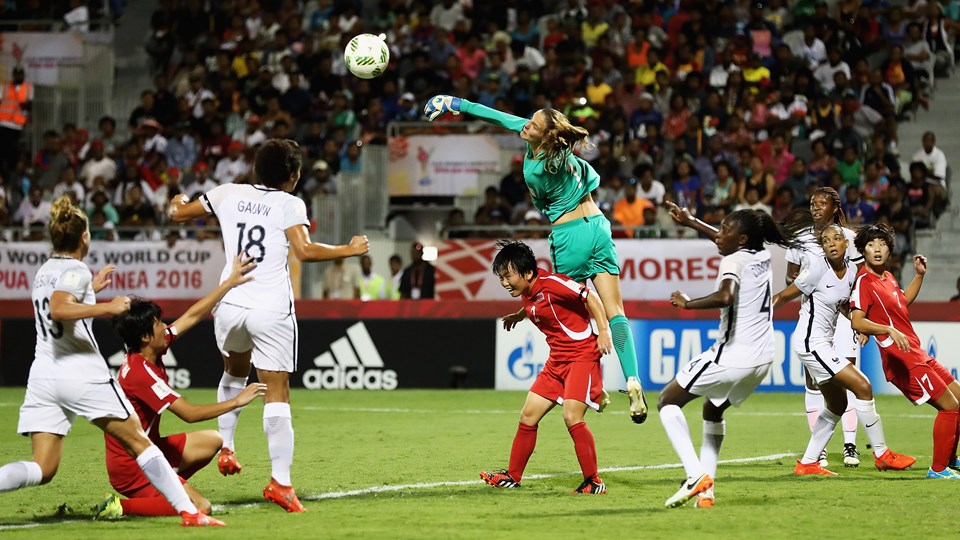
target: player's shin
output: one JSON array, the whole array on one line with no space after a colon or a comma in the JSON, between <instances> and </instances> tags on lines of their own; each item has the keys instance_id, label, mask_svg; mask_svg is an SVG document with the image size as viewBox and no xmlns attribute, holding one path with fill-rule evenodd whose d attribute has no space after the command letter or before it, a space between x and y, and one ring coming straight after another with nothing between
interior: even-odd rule
<instances>
[{"instance_id":1,"label":"player's shin","mask_svg":"<svg viewBox=\"0 0 960 540\"><path fill-rule=\"evenodd\" d=\"M639 379L638 374L638 364L635 344L632 329L628 319L622 315L616 315L610 321L610 327L613 344L618 356L623 372L625 379L632 377Z\"/></svg>"},{"instance_id":2,"label":"player's shin","mask_svg":"<svg viewBox=\"0 0 960 540\"><path fill-rule=\"evenodd\" d=\"M120 503L123 509L123 516L137 515L140 516L174 516L179 514L173 506L163 497L149 497L145 498L139 498L121 499Z\"/></svg>"},{"instance_id":3,"label":"player's shin","mask_svg":"<svg viewBox=\"0 0 960 540\"><path fill-rule=\"evenodd\" d=\"M0 492L4 492L37 485L41 483L42 477L42 471L40 465L33 461L19 461L6 464L0 468Z\"/></svg>"},{"instance_id":4,"label":"player's shin","mask_svg":"<svg viewBox=\"0 0 960 540\"><path fill-rule=\"evenodd\" d=\"M263 412L263 428L266 435L272 467L272 477L278 483L284 486L291 486L290 472L294 453L294 436L289 403L273 402L265 404Z\"/></svg>"},{"instance_id":5,"label":"player's shin","mask_svg":"<svg viewBox=\"0 0 960 540\"><path fill-rule=\"evenodd\" d=\"M705 473L703 466L699 460L692 442L687 422L680 407L673 405L666 405L661 408L659 416L669 439L673 447L680 458L688 478L697 478Z\"/></svg>"},{"instance_id":6,"label":"player's shin","mask_svg":"<svg viewBox=\"0 0 960 540\"><path fill-rule=\"evenodd\" d=\"M826 447L834 432L837 424L840 420L840 416L834 413L825 407L821 412L815 424L806 450L801 460L801 464L811 464L818 461L821 452Z\"/></svg>"},{"instance_id":7,"label":"player's shin","mask_svg":"<svg viewBox=\"0 0 960 540\"><path fill-rule=\"evenodd\" d=\"M881 457L887 448L881 419L876 410L875 400L861 400L854 398L851 401L855 407L857 416L860 422L863 426L872 448L873 452L876 457Z\"/></svg>"},{"instance_id":8,"label":"player's shin","mask_svg":"<svg viewBox=\"0 0 960 540\"><path fill-rule=\"evenodd\" d=\"M223 438L223 447L231 450L235 450L234 439L237 422L242 408L238 408L218 416L218 425L219 431ZM224 372L219 385L217 394L218 402L223 402L234 398L241 393L247 384L247 377L236 377Z\"/></svg>"},{"instance_id":9,"label":"player's shin","mask_svg":"<svg viewBox=\"0 0 960 540\"><path fill-rule=\"evenodd\" d=\"M531 426L521 423L519 423L517 432L514 439L511 449L508 469L508 473L515 482L520 482L527 463L535 448L537 439L537 425Z\"/></svg>"},{"instance_id":10,"label":"player's shin","mask_svg":"<svg viewBox=\"0 0 960 540\"><path fill-rule=\"evenodd\" d=\"M717 465L720 449L725 436L725 419L718 422L704 420L703 425L703 441L700 453L700 461L706 473L712 477L716 478Z\"/></svg>"},{"instance_id":11,"label":"player's shin","mask_svg":"<svg viewBox=\"0 0 960 540\"><path fill-rule=\"evenodd\" d=\"M808 423L811 433L814 431L814 427L822 409L824 409L824 399L822 393L818 390L809 388L805 388L805 394L804 398L805 402L805 406Z\"/></svg>"},{"instance_id":12,"label":"player's shin","mask_svg":"<svg viewBox=\"0 0 960 540\"><path fill-rule=\"evenodd\" d=\"M584 478L592 478L597 475L598 470L596 449L594 437L585 422L580 422L567 428L574 443L575 450Z\"/></svg>"},{"instance_id":13,"label":"player's shin","mask_svg":"<svg viewBox=\"0 0 960 540\"><path fill-rule=\"evenodd\" d=\"M857 425L858 415L854 405L855 397L851 391L847 390L846 392L848 405L841 419L844 436L844 444L856 444Z\"/></svg>"},{"instance_id":14,"label":"player's shin","mask_svg":"<svg viewBox=\"0 0 960 540\"><path fill-rule=\"evenodd\" d=\"M195 515L198 511L188 495L178 477L157 446L151 445L136 458L137 463L143 471L154 488L160 492L178 512L184 512Z\"/></svg>"},{"instance_id":15,"label":"player's shin","mask_svg":"<svg viewBox=\"0 0 960 540\"><path fill-rule=\"evenodd\" d=\"M955 453L957 446L957 424L960 419L960 411L953 409L948 410L940 410L935 419L933 429L933 441L934 445L933 452L932 467L933 471L938 472L942 471L950 465L950 459Z\"/></svg>"}]
</instances>

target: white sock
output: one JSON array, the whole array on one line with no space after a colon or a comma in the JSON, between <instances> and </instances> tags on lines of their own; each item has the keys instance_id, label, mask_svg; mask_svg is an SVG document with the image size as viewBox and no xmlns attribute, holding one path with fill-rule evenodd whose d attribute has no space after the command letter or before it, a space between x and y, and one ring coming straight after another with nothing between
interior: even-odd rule
<instances>
[{"instance_id":1,"label":"white sock","mask_svg":"<svg viewBox=\"0 0 960 540\"><path fill-rule=\"evenodd\" d=\"M224 372L219 385L217 394L218 402L223 402L235 398L247 386L247 377L236 377ZM237 408L218 417L218 425L219 431L223 438L223 448L234 450L235 446L234 439L237 422L242 408Z\"/></svg>"},{"instance_id":2,"label":"white sock","mask_svg":"<svg viewBox=\"0 0 960 540\"><path fill-rule=\"evenodd\" d=\"M703 441L700 453L700 461L704 469L711 477L716 478L717 465L719 453L725 434L725 420L718 422L704 420L703 425Z\"/></svg>"},{"instance_id":3,"label":"white sock","mask_svg":"<svg viewBox=\"0 0 960 540\"><path fill-rule=\"evenodd\" d=\"M272 464L272 478L282 485L291 486L290 473L294 451L294 436L289 403L274 402L265 404L263 414L263 428L267 438L269 452Z\"/></svg>"},{"instance_id":4,"label":"white sock","mask_svg":"<svg viewBox=\"0 0 960 540\"><path fill-rule=\"evenodd\" d=\"M660 410L659 416L667 435L671 442L682 463L688 478L697 478L705 472L703 467L698 458L692 442L687 422L681 408L675 405L667 405Z\"/></svg>"},{"instance_id":5,"label":"white sock","mask_svg":"<svg viewBox=\"0 0 960 540\"><path fill-rule=\"evenodd\" d=\"M811 433L813 433L815 424L821 412L824 408L824 400L822 394L819 390L812 390L806 387L805 392L805 405L808 423Z\"/></svg>"},{"instance_id":6,"label":"white sock","mask_svg":"<svg viewBox=\"0 0 960 540\"><path fill-rule=\"evenodd\" d=\"M842 427L844 434L844 444L856 444L857 426L857 412L854 403L856 399L852 392L848 390L846 391L848 403L847 408L842 416Z\"/></svg>"},{"instance_id":7,"label":"white sock","mask_svg":"<svg viewBox=\"0 0 960 540\"><path fill-rule=\"evenodd\" d=\"M157 446L151 445L137 457L136 461L154 488L158 490L178 512L197 513L197 509L186 492L180 480Z\"/></svg>"},{"instance_id":8,"label":"white sock","mask_svg":"<svg viewBox=\"0 0 960 540\"><path fill-rule=\"evenodd\" d=\"M808 446L801 460L801 464L810 464L819 461L819 456L830 440L840 419L840 417L825 407L821 412L814 427Z\"/></svg>"},{"instance_id":9,"label":"white sock","mask_svg":"<svg viewBox=\"0 0 960 540\"><path fill-rule=\"evenodd\" d=\"M12 491L20 488L34 486L40 484L42 479L42 471L40 466L36 462L30 461L19 461L6 464L0 468L0 492Z\"/></svg>"},{"instance_id":10,"label":"white sock","mask_svg":"<svg viewBox=\"0 0 960 540\"><path fill-rule=\"evenodd\" d=\"M875 456L879 457L886 452L887 448L881 420L876 410L875 400L864 400L854 399L855 410L858 417L863 426L871 445Z\"/></svg>"}]
</instances>

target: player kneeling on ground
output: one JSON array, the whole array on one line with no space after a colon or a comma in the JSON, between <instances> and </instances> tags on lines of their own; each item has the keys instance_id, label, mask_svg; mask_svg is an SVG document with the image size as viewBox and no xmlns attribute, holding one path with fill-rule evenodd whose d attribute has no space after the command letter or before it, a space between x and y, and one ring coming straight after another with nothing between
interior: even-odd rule
<instances>
[{"instance_id":1,"label":"player kneeling on ground","mask_svg":"<svg viewBox=\"0 0 960 540\"><path fill-rule=\"evenodd\" d=\"M603 305L596 293L563 275L549 273L537 268L535 256L529 246L521 242L504 240L497 243L500 249L493 263L493 272L499 276L501 285L514 297L521 297L523 308L502 318L505 329L509 331L527 317L546 335L550 356L528 393L510 454L509 468L498 472L480 472L480 477L490 485L502 488L518 488L526 465L535 448L539 421L558 403L562 405L564 420L572 439L585 481L573 493L602 494L607 490L598 473L595 441L583 418L588 407L601 411L610 401L602 387L601 355L612 351L612 338ZM597 321L599 336L595 337L591 325L591 317Z\"/></svg>"},{"instance_id":2,"label":"player kneeling on ground","mask_svg":"<svg viewBox=\"0 0 960 540\"><path fill-rule=\"evenodd\" d=\"M256 266L252 259L243 261L237 256L229 277L216 289L194 305L169 327L161 321L161 309L154 302L134 298L128 312L112 319L114 327L127 348L127 359L120 369L117 378L122 389L134 408L144 431L178 473L180 481L193 502L203 513L210 513L210 502L186 480L209 463L222 447L223 439L217 431L209 430L161 436L159 426L162 412L168 409L185 422L193 423L215 418L222 414L244 406L266 392L266 384L251 383L236 397L227 401L205 405L193 405L168 386L168 376L162 358L174 340L197 324L220 300L228 290L251 279L246 273ZM111 484L125 499L112 495L101 504L96 517L100 519L111 519L126 515L156 516L177 515L176 511L150 483L134 461L114 438L105 434L107 470Z\"/></svg>"},{"instance_id":3,"label":"player kneeling on ground","mask_svg":"<svg viewBox=\"0 0 960 540\"><path fill-rule=\"evenodd\" d=\"M951 469L960 467L957 457L958 433L960 429L960 385L940 363L925 352L909 318L908 306L917 298L927 269L927 259L918 253L914 257L915 276L905 291L901 290L896 280L886 267L894 242L894 232L888 225L874 225L860 229L855 240L856 247L865 256L865 265L858 273L850 302L853 329L863 334L875 336L877 342L886 378L917 406L928 402L938 411L933 428L933 450L932 463L926 478L960 480L960 475Z\"/></svg>"},{"instance_id":4,"label":"player kneeling on ground","mask_svg":"<svg viewBox=\"0 0 960 540\"><path fill-rule=\"evenodd\" d=\"M798 348L798 353L806 371L812 378L825 399L826 407L819 413L805 453L794 469L794 475L837 475L821 466L820 457L848 406L847 391L852 391L856 413L870 440L877 470L904 470L916 461L915 457L898 454L887 448L884 433L868 379L847 359L841 356L834 345L839 312L848 313L850 293L857 273L857 265L847 258L848 244L844 229L839 224L830 224L821 231L819 241L826 258L811 261L799 274L790 286L773 297L774 311L786 302L802 294L805 311L809 314L805 336Z\"/></svg>"}]
</instances>

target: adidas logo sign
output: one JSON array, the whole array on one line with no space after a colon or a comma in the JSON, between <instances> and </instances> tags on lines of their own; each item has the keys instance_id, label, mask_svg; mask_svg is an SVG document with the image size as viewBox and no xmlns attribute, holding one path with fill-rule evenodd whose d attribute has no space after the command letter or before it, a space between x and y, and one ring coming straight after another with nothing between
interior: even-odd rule
<instances>
[{"instance_id":1,"label":"adidas logo sign","mask_svg":"<svg viewBox=\"0 0 960 540\"><path fill-rule=\"evenodd\" d=\"M331 344L329 352L325 352L314 359L315 369L306 370L303 375L303 385L310 389L395 390L398 385L397 374L394 370L386 369L383 361L365 326L361 321L346 329L347 336L338 339Z\"/></svg>"}]
</instances>

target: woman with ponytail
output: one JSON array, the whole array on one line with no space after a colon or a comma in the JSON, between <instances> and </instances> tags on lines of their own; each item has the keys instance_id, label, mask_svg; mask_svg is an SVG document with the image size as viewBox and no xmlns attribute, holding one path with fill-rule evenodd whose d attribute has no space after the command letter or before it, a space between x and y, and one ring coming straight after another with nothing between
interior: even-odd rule
<instances>
[{"instance_id":1,"label":"woman with ponytail","mask_svg":"<svg viewBox=\"0 0 960 540\"><path fill-rule=\"evenodd\" d=\"M715 502L713 486L721 445L725 435L724 411L732 405L738 405L750 396L767 375L774 358L774 332L772 320L772 296L773 278L770 252L764 247L767 242L789 248L794 245L792 234L775 222L769 214L755 210L737 210L723 219L719 230L692 216L687 209L669 203L671 215L677 223L702 233L715 242L721 255L715 292L702 298L691 299L679 290L671 294L671 303L681 309L721 309L719 337L711 347L690 361L662 390L658 403L659 415L667 435L682 462L686 475L677 492L666 501L665 507L679 507L695 496L697 507L713 507ZM698 458L682 408L697 397L703 397L703 444Z\"/></svg>"},{"instance_id":2,"label":"woman with ponytail","mask_svg":"<svg viewBox=\"0 0 960 540\"><path fill-rule=\"evenodd\" d=\"M94 295L111 283L109 276L116 268L109 264L94 277L82 260L90 249L90 234L86 214L63 195L51 205L49 231L53 249L50 257L36 273L32 294L37 334L35 357L30 370L25 398L19 413L18 433L30 437L33 453L32 460L12 462L0 467L0 493L51 482L60 464L64 439L77 415L83 417L120 442L129 455L134 458L152 484L181 515L183 526L224 525L199 512L161 451L146 437L132 406L117 386L92 334L92 318L123 314L130 309L130 299L125 296L116 297L109 303L97 303Z\"/></svg>"},{"instance_id":3,"label":"woman with ponytail","mask_svg":"<svg viewBox=\"0 0 960 540\"><path fill-rule=\"evenodd\" d=\"M574 150L587 142L588 130L572 125L566 116L551 108L540 109L528 120L456 97L439 95L428 101L424 111L428 120L432 121L446 113L458 114L462 112L518 133L526 145L523 173L535 206L551 221L553 229L548 239L554 272L565 275L581 283L592 279L609 318L613 341L626 381L630 404L630 417L636 423L642 423L647 418L647 407L639 380L636 350L631 326L624 313L619 277L619 263L609 224L590 194L599 186L599 175L587 162L575 155Z\"/></svg>"},{"instance_id":4,"label":"woman with ponytail","mask_svg":"<svg viewBox=\"0 0 960 540\"><path fill-rule=\"evenodd\" d=\"M815 190L810 200L810 215L813 220L799 230L797 237L799 247L788 250L785 257L787 261L787 286L803 271L824 261L825 253L818 239L826 227L836 224L842 229L847 241L846 259L858 268L862 267L864 260L854 245L855 232L847 228L839 194L834 188L822 187ZM859 467L859 454L856 443L858 421L855 406L855 395L848 393L847 408L841 417L844 434L843 460L846 467ZM837 326L833 339L835 349L853 365L857 365L860 343L851 326L850 320L841 316L837 321ZM816 383L805 369L805 407L811 435L824 407L824 398ZM801 300L800 316L791 341L792 349L799 355L806 351L804 340L810 324L812 307L809 299L805 298ZM827 452L824 448L819 461L822 468L828 465Z\"/></svg>"}]
</instances>

